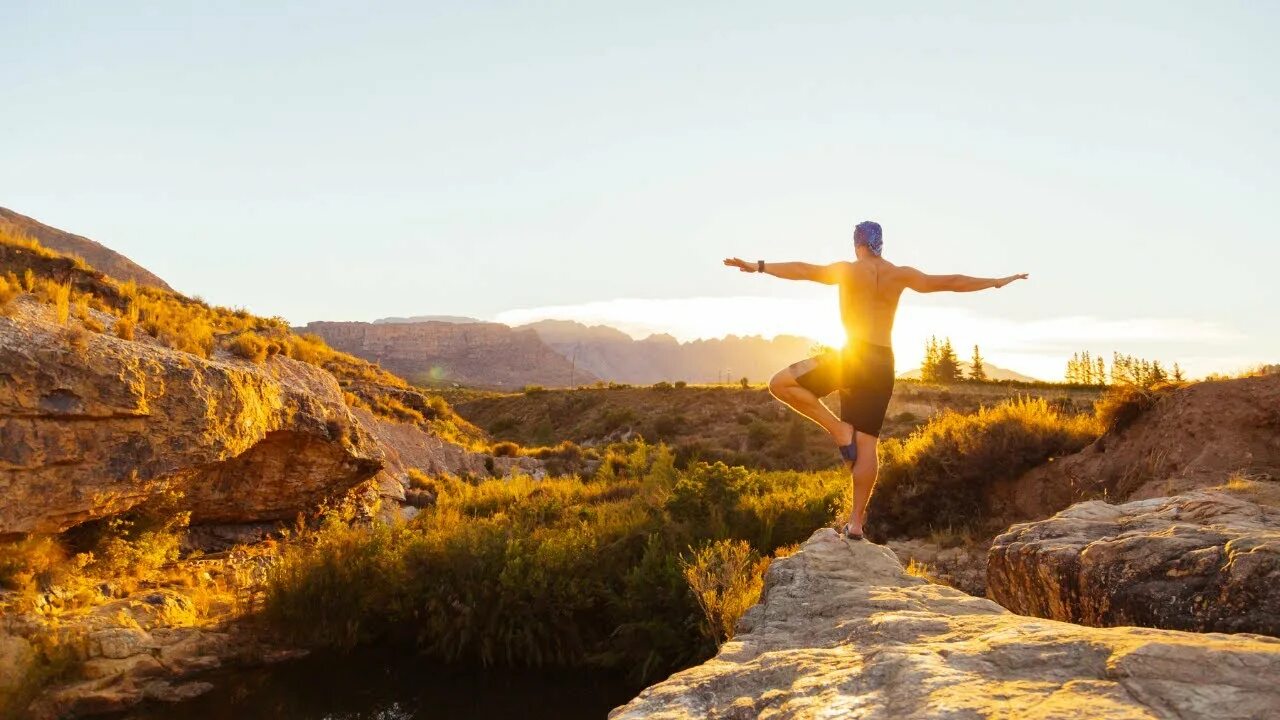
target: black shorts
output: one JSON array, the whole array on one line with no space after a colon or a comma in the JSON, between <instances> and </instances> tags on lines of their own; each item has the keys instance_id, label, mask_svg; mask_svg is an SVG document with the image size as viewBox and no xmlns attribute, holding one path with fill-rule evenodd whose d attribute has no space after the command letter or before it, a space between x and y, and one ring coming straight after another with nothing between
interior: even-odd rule
<instances>
[{"instance_id":1,"label":"black shorts","mask_svg":"<svg viewBox=\"0 0 1280 720\"><path fill-rule=\"evenodd\" d=\"M851 343L842 351L832 351L793 364L789 368L799 384L820 398L838 390L840 394L840 418L854 427L856 431L876 436L880 433L894 385L895 377L893 352L889 347L867 343Z\"/></svg>"}]
</instances>

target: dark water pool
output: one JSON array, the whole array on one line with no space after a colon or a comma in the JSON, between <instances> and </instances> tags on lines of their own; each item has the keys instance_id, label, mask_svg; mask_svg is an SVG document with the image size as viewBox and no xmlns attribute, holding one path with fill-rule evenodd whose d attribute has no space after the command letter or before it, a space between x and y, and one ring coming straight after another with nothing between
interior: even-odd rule
<instances>
[{"instance_id":1,"label":"dark water pool","mask_svg":"<svg viewBox=\"0 0 1280 720\"><path fill-rule=\"evenodd\" d=\"M488 669L446 666L411 655L365 652L347 654L320 654L275 666L220 672L201 678L215 685L215 689L197 699L177 704L148 704L118 717L122 720L155 720L173 718L188 720L399 720L417 719L464 720L494 719L513 720L602 720L611 709L630 700L640 689L616 676L591 671Z\"/></svg>"}]
</instances>

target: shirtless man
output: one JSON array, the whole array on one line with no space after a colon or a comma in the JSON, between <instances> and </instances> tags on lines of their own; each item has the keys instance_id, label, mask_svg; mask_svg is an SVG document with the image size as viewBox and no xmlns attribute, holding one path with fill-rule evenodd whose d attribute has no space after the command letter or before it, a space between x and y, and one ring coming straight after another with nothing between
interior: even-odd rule
<instances>
[{"instance_id":1,"label":"shirtless man","mask_svg":"<svg viewBox=\"0 0 1280 720\"><path fill-rule=\"evenodd\" d=\"M1029 276L1025 273L999 278L980 278L961 275L929 275L910 267L895 265L882 258L882 232L879 224L868 220L857 225L853 236L856 260L817 265L800 262L768 263L762 260L752 263L736 258L725 259L724 264L749 273L762 273L789 280L806 280L839 286L840 310L847 337L846 348L795 363L774 375L769 384L773 396L823 427L831 435L851 472L853 488L852 514L840 531L850 539L862 539L866 510L878 472L877 444L895 378L891 333L899 299L905 288L924 293L944 291L967 292L1001 287ZM819 400L837 389L840 393L840 415L837 419Z\"/></svg>"}]
</instances>

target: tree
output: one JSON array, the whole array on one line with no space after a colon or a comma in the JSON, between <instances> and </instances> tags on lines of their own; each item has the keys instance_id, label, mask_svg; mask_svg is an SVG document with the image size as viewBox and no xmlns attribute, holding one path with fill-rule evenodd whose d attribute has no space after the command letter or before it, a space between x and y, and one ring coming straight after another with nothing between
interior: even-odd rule
<instances>
[{"instance_id":1,"label":"tree","mask_svg":"<svg viewBox=\"0 0 1280 720\"><path fill-rule=\"evenodd\" d=\"M988 380L984 365L984 361L980 354L979 346L976 343L973 348L973 354L971 359L970 378L975 381L983 382Z\"/></svg>"},{"instance_id":2,"label":"tree","mask_svg":"<svg viewBox=\"0 0 1280 720\"><path fill-rule=\"evenodd\" d=\"M937 372L938 382L948 384L957 382L960 378L959 361L949 338L946 338L938 350Z\"/></svg>"},{"instance_id":3,"label":"tree","mask_svg":"<svg viewBox=\"0 0 1280 720\"><path fill-rule=\"evenodd\" d=\"M747 377L743 376L740 380L740 384L743 389L748 389L750 386L749 381Z\"/></svg>"},{"instance_id":4,"label":"tree","mask_svg":"<svg viewBox=\"0 0 1280 720\"><path fill-rule=\"evenodd\" d=\"M1184 381L1184 374L1179 364L1175 361L1173 368L1173 380L1180 383Z\"/></svg>"},{"instance_id":5,"label":"tree","mask_svg":"<svg viewBox=\"0 0 1280 720\"><path fill-rule=\"evenodd\" d=\"M924 358L921 367L921 378L923 382L934 383L939 382L938 377L938 364L939 348L936 337L931 336L926 343Z\"/></svg>"},{"instance_id":6,"label":"tree","mask_svg":"<svg viewBox=\"0 0 1280 720\"><path fill-rule=\"evenodd\" d=\"M1107 384L1107 374L1105 360L1100 356L1096 359L1095 382L1098 385L1103 386Z\"/></svg>"}]
</instances>

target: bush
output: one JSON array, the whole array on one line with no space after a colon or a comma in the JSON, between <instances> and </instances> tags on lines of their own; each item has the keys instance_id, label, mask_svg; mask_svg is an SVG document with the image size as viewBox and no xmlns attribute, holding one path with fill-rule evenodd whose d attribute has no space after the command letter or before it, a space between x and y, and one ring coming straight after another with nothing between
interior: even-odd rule
<instances>
[{"instance_id":1,"label":"bush","mask_svg":"<svg viewBox=\"0 0 1280 720\"><path fill-rule=\"evenodd\" d=\"M679 389L683 389L687 387L687 382L682 380L674 382L674 388Z\"/></svg>"},{"instance_id":2,"label":"bush","mask_svg":"<svg viewBox=\"0 0 1280 720\"><path fill-rule=\"evenodd\" d=\"M491 454L497 457L515 457L519 455L520 448L515 442L503 442L495 443L492 448Z\"/></svg>"},{"instance_id":3,"label":"bush","mask_svg":"<svg viewBox=\"0 0 1280 720\"><path fill-rule=\"evenodd\" d=\"M329 521L286 551L269 584L264 618L295 641L322 644L408 641L435 658L509 664L562 664L628 668L642 682L706 657L758 590L763 558L778 546L805 538L815 527L828 521L848 479L844 473L753 473L741 468L701 465L680 473L666 447L634 442L609 448L604 481L562 477L537 481L524 477L467 482L450 477L436 478L436 502L406 525L357 528ZM712 614L705 615L685 578L687 570ZM721 519L717 529L705 520L713 512Z\"/></svg>"},{"instance_id":4,"label":"bush","mask_svg":"<svg viewBox=\"0 0 1280 720\"><path fill-rule=\"evenodd\" d=\"M1163 384L1145 387L1134 384L1117 384L1112 386L1095 402L1095 412L1102 428L1108 432L1118 432L1126 428L1146 412L1155 406L1160 399L1181 385L1174 384Z\"/></svg>"},{"instance_id":5,"label":"bush","mask_svg":"<svg viewBox=\"0 0 1280 720\"><path fill-rule=\"evenodd\" d=\"M522 392L526 395L536 395L545 393L547 389L543 386L534 384L529 384L524 387Z\"/></svg>"},{"instance_id":6,"label":"bush","mask_svg":"<svg viewBox=\"0 0 1280 720\"><path fill-rule=\"evenodd\" d=\"M879 482L869 509L871 527L879 538L907 535L917 537L926 535L933 529L952 526L966 529L983 521L984 498L993 483L1014 478L1053 457L1076 452L1098 436L1100 429L1095 417L1059 413L1043 400L1017 399L966 416L946 410L904 440L891 439L881 442Z\"/></svg>"},{"instance_id":7,"label":"bush","mask_svg":"<svg viewBox=\"0 0 1280 720\"><path fill-rule=\"evenodd\" d=\"M263 338L253 333L243 333L230 341L227 346L228 350L233 354L259 364L264 362L268 356L268 342Z\"/></svg>"},{"instance_id":8,"label":"bush","mask_svg":"<svg viewBox=\"0 0 1280 720\"><path fill-rule=\"evenodd\" d=\"M769 564L768 559L764 559L745 541L722 540L705 544L692 551L692 556L680 558L682 572L698 603L705 621L704 631L713 638L718 646L733 638L735 625L746 610L759 601L763 583L763 575Z\"/></svg>"},{"instance_id":9,"label":"bush","mask_svg":"<svg viewBox=\"0 0 1280 720\"><path fill-rule=\"evenodd\" d=\"M407 406L398 399L389 395L378 395L373 402L373 411L377 414L393 420L420 423L426 422L424 416L416 410Z\"/></svg>"},{"instance_id":10,"label":"bush","mask_svg":"<svg viewBox=\"0 0 1280 720\"><path fill-rule=\"evenodd\" d=\"M16 277L11 274L0 276L0 315L7 315L9 305L18 295L22 294L22 289Z\"/></svg>"},{"instance_id":11,"label":"bush","mask_svg":"<svg viewBox=\"0 0 1280 720\"><path fill-rule=\"evenodd\" d=\"M652 389L659 391L666 391L674 389L674 386L670 382L664 381L660 381L652 385Z\"/></svg>"}]
</instances>

